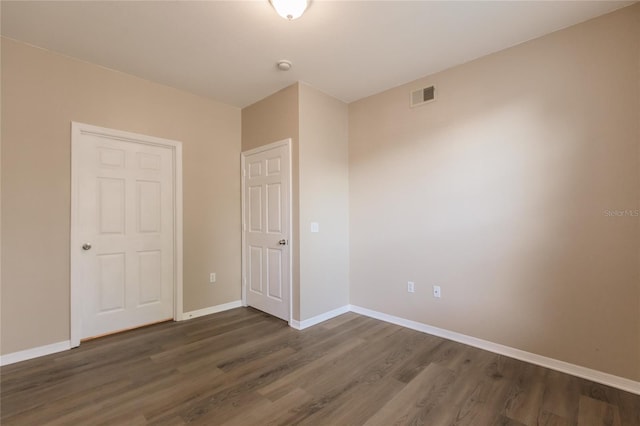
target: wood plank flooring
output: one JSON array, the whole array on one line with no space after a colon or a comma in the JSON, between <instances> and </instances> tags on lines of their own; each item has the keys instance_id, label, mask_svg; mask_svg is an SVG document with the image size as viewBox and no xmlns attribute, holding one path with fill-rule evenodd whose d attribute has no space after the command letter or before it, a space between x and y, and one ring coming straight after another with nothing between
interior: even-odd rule
<instances>
[{"instance_id":1,"label":"wood plank flooring","mask_svg":"<svg viewBox=\"0 0 640 426\"><path fill-rule=\"evenodd\" d=\"M78 349L1 367L1 424L6 425L328 425L589 425L640 425L640 396L446 340L354 314L349 313L303 331L295 331L281 321L249 308L241 308L184 322L159 324L83 343Z\"/></svg>"}]
</instances>

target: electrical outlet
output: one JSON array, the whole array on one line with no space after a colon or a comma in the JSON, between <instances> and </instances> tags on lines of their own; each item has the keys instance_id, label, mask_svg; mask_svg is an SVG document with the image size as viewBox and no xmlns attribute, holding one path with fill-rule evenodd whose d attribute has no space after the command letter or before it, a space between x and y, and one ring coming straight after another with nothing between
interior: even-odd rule
<instances>
[{"instance_id":1,"label":"electrical outlet","mask_svg":"<svg viewBox=\"0 0 640 426\"><path fill-rule=\"evenodd\" d=\"M407 291L411 293L414 293L415 291L415 286L414 282L409 281L407 284Z\"/></svg>"},{"instance_id":2,"label":"electrical outlet","mask_svg":"<svg viewBox=\"0 0 640 426\"><path fill-rule=\"evenodd\" d=\"M441 287L436 285L434 285L433 288L433 296L436 298L441 298Z\"/></svg>"},{"instance_id":3,"label":"electrical outlet","mask_svg":"<svg viewBox=\"0 0 640 426\"><path fill-rule=\"evenodd\" d=\"M215 283L216 281L216 273L210 273L210 283Z\"/></svg>"}]
</instances>

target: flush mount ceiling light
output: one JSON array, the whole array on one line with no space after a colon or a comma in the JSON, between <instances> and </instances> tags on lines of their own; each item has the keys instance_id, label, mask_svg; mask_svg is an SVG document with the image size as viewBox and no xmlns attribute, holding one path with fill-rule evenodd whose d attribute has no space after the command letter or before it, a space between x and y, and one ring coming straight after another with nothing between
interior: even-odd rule
<instances>
[{"instance_id":1,"label":"flush mount ceiling light","mask_svg":"<svg viewBox=\"0 0 640 426\"><path fill-rule=\"evenodd\" d=\"M271 4L279 15L284 18L288 20L293 20L299 18L305 11L307 7L310 0L269 0Z\"/></svg>"}]
</instances>

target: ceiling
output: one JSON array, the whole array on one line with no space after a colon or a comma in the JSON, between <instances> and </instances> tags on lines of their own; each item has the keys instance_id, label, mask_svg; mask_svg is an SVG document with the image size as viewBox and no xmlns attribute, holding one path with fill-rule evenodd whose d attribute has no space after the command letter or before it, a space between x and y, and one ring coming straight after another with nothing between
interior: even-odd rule
<instances>
[{"instance_id":1,"label":"ceiling","mask_svg":"<svg viewBox=\"0 0 640 426\"><path fill-rule=\"evenodd\" d=\"M267 1L69 1L3 1L1 5L1 29L2 35L80 59L198 94L238 107L244 107L296 81L303 81L343 101L350 102L600 15L632 3L612 1L513 1L495 2L473 1L332 1L314 0L302 18L289 22L279 17ZM285 72L276 69L276 60L287 59L293 62L292 70Z\"/></svg>"}]
</instances>

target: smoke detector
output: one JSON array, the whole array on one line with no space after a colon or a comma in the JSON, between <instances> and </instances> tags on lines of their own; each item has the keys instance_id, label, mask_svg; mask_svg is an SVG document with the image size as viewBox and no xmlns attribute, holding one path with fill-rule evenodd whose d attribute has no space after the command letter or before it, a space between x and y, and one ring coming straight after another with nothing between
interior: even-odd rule
<instances>
[{"instance_id":1,"label":"smoke detector","mask_svg":"<svg viewBox=\"0 0 640 426\"><path fill-rule=\"evenodd\" d=\"M279 60L276 65L277 65L277 68L282 71L288 71L292 66L292 65L291 61L285 60Z\"/></svg>"}]
</instances>

